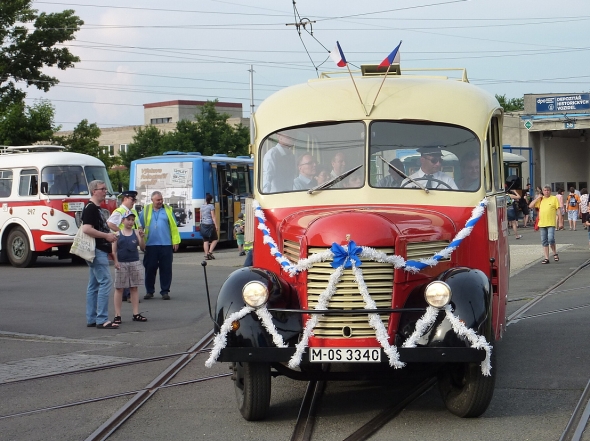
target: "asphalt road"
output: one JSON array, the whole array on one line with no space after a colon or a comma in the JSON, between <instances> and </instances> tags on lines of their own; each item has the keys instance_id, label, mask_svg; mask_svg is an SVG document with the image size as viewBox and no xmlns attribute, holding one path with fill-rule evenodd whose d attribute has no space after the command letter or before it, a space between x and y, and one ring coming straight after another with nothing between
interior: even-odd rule
<instances>
[{"instance_id":1,"label":"asphalt road","mask_svg":"<svg viewBox=\"0 0 590 441\"><path fill-rule=\"evenodd\" d=\"M0 440L79 440L87 437L132 397L132 393L145 387L179 356L211 329L203 275L202 252L192 248L175 255L171 300L142 300L140 310L149 320L145 323L131 322L131 304L123 304L123 323L119 331L87 329L84 316L87 267L42 257L36 267L24 270L0 265ZM496 348L497 383L494 398L487 412L479 419L460 419L447 412L435 388L426 393L371 438L375 440L554 440L559 439L590 377L588 323L590 318L589 269L585 267L508 326L506 335ZM289 440L307 384L283 378L273 379L271 410L265 422L252 423L244 421L237 410L232 381L227 377L200 383L191 383L162 389L108 439L117 440L205 439L210 440ZM538 234L527 228L519 242L510 236L513 274L510 284L509 315L567 275L590 257L586 231L558 233L561 262L541 266ZM404 393L395 377L389 382L329 382L321 404L314 439L341 440ZM215 296L228 274L243 263L235 249L224 249L207 266L211 293ZM204 365L207 354L199 355L170 382L176 384L219 373L228 373L228 365L218 363L208 370ZM25 378L169 354L169 358L112 369L20 381ZM70 403L69 407L50 408Z\"/></svg>"}]
</instances>

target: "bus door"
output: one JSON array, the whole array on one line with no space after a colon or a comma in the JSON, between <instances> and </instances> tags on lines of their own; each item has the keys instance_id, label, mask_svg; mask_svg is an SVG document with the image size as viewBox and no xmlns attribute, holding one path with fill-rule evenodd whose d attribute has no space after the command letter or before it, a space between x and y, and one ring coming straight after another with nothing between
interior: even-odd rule
<instances>
[{"instance_id":1,"label":"bus door","mask_svg":"<svg viewBox=\"0 0 590 441\"><path fill-rule=\"evenodd\" d=\"M508 284L510 272L510 258L508 240L507 206L504 188L503 170L502 163L499 118L493 117L488 128L487 139L484 145L485 153L485 183L488 202L487 212L489 243L489 256L494 262L490 262L491 270L490 279L492 283L494 316L497 321L493 323L496 340L501 338L505 325L506 302L508 293Z\"/></svg>"},{"instance_id":2,"label":"bus door","mask_svg":"<svg viewBox=\"0 0 590 441\"><path fill-rule=\"evenodd\" d=\"M231 173L229 165L223 161L219 163L211 163L213 175L213 193L215 204L215 211L219 227L219 241L232 240L233 224L233 199L229 194L231 191Z\"/></svg>"}]
</instances>

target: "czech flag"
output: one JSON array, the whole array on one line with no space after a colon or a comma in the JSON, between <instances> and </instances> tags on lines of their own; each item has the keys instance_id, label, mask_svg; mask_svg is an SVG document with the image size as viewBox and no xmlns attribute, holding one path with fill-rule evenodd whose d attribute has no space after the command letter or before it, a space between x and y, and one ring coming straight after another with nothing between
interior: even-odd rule
<instances>
[{"instance_id":1,"label":"czech flag","mask_svg":"<svg viewBox=\"0 0 590 441\"><path fill-rule=\"evenodd\" d=\"M400 41L400 42L396 48L380 63L379 67L387 67L394 63L399 63L400 59L399 49L402 43L402 41Z\"/></svg>"},{"instance_id":2,"label":"czech flag","mask_svg":"<svg viewBox=\"0 0 590 441\"><path fill-rule=\"evenodd\" d=\"M330 52L330 56L335 63L336 63L338 67L345 67L347 64L347 62L338 41L337 42L336 47Z\"/></svg>"}]
</instances>

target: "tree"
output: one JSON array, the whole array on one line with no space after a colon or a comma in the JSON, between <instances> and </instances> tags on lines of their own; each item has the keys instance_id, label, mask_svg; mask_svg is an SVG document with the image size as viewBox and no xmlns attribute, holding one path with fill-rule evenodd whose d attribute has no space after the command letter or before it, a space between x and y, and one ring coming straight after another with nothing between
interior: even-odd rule
<instances>
[{"instance_id":1,"label":"tree","mask_svg":"<svg viewBox=\"0 0 590 441\"><path fill-rule=\"evenodd\" d=\"M119 164L121 160L117 157L111 156L99 144L98 139L101 134L101 130L95 123L89 124L87 119L84 119L75 127L71 134L62 137L54 136L53 141L58 144L65 146L68 151L85 154L96 157L102 161L108 169Z\"/></svg>"},{"instance_id":2,"label":"tree","mask_svg":"<svg viewBox=\"0 0 590 441\"><path fill-rule=\"evenodd\" d=\"M496 93L495 97L506 112L511 111L515 111L524 110L524 98L513 98L507 99L505 95L497 95Z\"/></svg>"},{"instance_id":3,"label":"tree","mask_svg":"<svg viewBox=\"0 0 590 441\"><path fill-rule=\"evenodd\" d=\"M137 130L127 154L121 154L123 163L126 167L130 166L131 161L148 156L160 155L167 151L198 152L204 155L211 155L217 153L224 153L231 156L248 155L249 129L241 125L234 127L228 123L229 115L218 113L215 107L216 101L208 101L201 109L200 113L196 115L196 121L181 120L177 123L175 132L162 133L154 126L148 126Z\"/></svg>"},{"instance_id":4,"label":"tree","mask_svg":"<svg viewBox=\"0 0 590 441\"><path fill-rule=\"evenodd\" d=\"M80 61L79 57L73 55L67 48L54 46L74 39L74 35L84 23L80 18L75 15L73 10L68 10L58 13L45 14L31 8L32 0L1 0L0 8L0 110L6 109L10 104L21 102L27 94L16 87L17 83L23 81L29 86L34 86L46 92L53 86L58 83L58 79L43 73L41 68L55 66L63 70L73 66L75 62Z\"/></svg>"},{"instance_id":5,"label":"tree","mask_svg":"<svg viewBox=\"0 0 590 441\"><path fill-rule=\"evenodd\" d=\"M39 142L46 142L51 140L55 132L59 130L61 126L55 126L53 121L55 112L54 108L49 101L42 100L31 106L27 106L21 101L10 104L0 114L0 144L17 146L20 145L30 145Z\"/></svg>"},{"instance_id":6,"label":"tree","mask_svg":"<svg viewBox=\"0 0 590 441\"><path fill-rule=\"evenodd\" d=\"M159 129L152 125L144 127L139 127L136 131L132 143L128 145L128 152L121 155L122 164L129 169L131 161L148 156L160 155L163 151L161 148L162 139L164 135Z\"/></svg>"}]
</instances>

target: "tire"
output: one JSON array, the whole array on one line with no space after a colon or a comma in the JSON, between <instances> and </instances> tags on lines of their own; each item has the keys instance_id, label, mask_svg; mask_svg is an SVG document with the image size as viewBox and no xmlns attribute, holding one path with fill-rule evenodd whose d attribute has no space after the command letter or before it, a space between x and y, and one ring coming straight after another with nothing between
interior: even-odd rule
<instances>
[{"instance_id":1,"label":"tire","mask_svg":"<svg viewBox=\"0 0 590 441\"><path fill-rule=\"evenodd\" d=\"M31 250L30 244L27 235L23 229L19 227L15 227L9 234L7 238L6 248L7 250L7 256L9 261L14 267L23 268L32 266L36 262L37 254Z\"/></svg>"},{"instance_id":2,"label":"tire","mask_svg":"<svg viewBox=\"0 0 590 441\"><path fill-rule=\"evenodd\" d=\"M239 410L245 420L250 421L255 421L265 419L270 403L271 387L270 365L267 363L247 363L235 362L233 368L235 373L234 378L234 386Z\"/></svg>"},{"instance_id":3,"label":"tire","mask_svg":"<svg viewBox=\"0 0 590 441\"><path fill-rule=\"evenodd\" d=\"M484 413L489 405L493 396L495 384L495 375L497 368L495 364L494 352L492 349L492 366L491 375L486 377L482 374L480 364L478 363L451 363L445 366L439 371L438 378L438 385L439 391L447 409L452 413L463 418L471 418L478 417Z\"/></svg>"}]
</instances>

